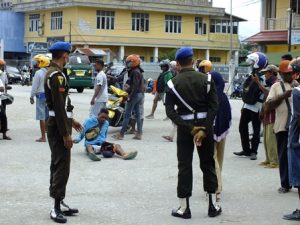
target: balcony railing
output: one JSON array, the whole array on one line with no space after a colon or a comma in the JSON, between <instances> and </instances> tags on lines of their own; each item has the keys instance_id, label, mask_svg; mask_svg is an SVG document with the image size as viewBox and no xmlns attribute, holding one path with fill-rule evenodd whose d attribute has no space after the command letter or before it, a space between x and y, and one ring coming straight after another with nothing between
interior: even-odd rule
<instances>
[{"instance_id":1,"label":"balcony railing","mask_svg":"<svg viewBox=\"0 0 300 225\"><path fill-rule=\"evenodd\" d=\"M269 18L265 19L263 27L266 29L264 30L287 30L289 27L289 18L287 17L283 18ZM298 14L294 14L293 17L293 22L292 27L295 28L300 28L300 15Z\"/></svg>"}]
</instances>

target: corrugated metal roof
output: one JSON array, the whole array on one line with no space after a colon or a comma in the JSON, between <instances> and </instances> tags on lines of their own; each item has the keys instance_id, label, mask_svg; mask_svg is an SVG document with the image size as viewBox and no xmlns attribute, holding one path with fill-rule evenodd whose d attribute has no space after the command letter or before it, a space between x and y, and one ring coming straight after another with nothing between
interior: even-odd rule
<instances>
[{"instance_id":1,"label":"corrugated metal roof","mask_svg":"<svg viewBox=\"0 0 300 225\"><path fill-rule=\"evenodd\" d=\"M288 39L288 32L287 30L284 30L280 31L262 31L244 40L245 42L256 43L260 43L265 42L263 43L270 42L283 42L287 43Z\"/></svg>"},{"instance_id":2,"label":"corrugated metal roof","mask_svg":"<svg viewBox=\"0 0 300 225\"><path fill-rule=\"evenodd\" d=\"M78 48L73 52L78 52L82 54L84 54L88 56L103 56L107 55L106 53L103 49L91 48Z\"/></svg>"}]
</instances>

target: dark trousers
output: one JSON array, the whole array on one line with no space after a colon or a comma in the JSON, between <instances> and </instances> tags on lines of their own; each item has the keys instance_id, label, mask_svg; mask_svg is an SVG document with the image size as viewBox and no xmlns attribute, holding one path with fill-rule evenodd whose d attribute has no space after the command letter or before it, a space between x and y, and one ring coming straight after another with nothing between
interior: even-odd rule
<instances>
[{"instance_id":1,"label":"dark trousers","mask_svg":"<svg viewBox=\"0 0 300 225\"><path fill-rule=\"evenodd\" d=\"M261 122L259 118L259 113L254 112L250 110L244 108L242 111L239 126L239 130L243 151L249 156L252 152L253 153L257 154L257 152L260 140L260 134ZM253 128L253 136L251 142L251 146L250 148L249 132L248 125L251 121Z\"/></svg>"},{"instance_id":2,"label":"dark trousers","mask_svg":"<svg viewBox=\"0 0 300 225\"><path fill-rule=\"evenodd\" d=\"M179 198L183 198L192 196L193 180L193 175L192 166L194 147L193 136L187 130L182 127L178 127L177 132L177 147L178 169L178 178L177 195ZM209 193L215 193L218 186L216 173L215 168L215 162L213 157L214 153L214 146L213 135L211 134L206 137L203 142L201 147L197 147L198 154L200 159L200 167L203 173L203 180L204 190Z\"/></svg>"},{"instance_id":3,"label":"dark trousers","mask_svg":"<svg viewBox=\"0 0 300 225\"><path fill-rule=\"evenodd\" d=\"M279 164L279 168L281 184L281 187L288 188L290 187L289 181L288 162L288 152L287 154L288 148L287 149L288 141L288 131L284 131L282 132L276 133L277 147Z\"/></svg>"},{"instance_id":4,"label":"dark trousers","mask_svg":"<svg viewBox=\"0 0 300 225\"><path fill-rule=\"evenodd\" d=\"M7 123L6 108L6 104L3 100L1 104L0 108L1 106L0 115L0 122L1 128L0 132L2 133L6 133L7 129Z\"/></svg>"},{"instance_id":5,"label":"dark trousers","mask_svg":"<svg viewBox=\"0 0 300 225\"><path fill-rule=\"evenodd\" d=\"M48 124L48 134L47 132L48 141L51 151L50 179L50 196L55 199L63 200L65 196L67 183L68 181L70 170L70 165L71 153L70 155L71 150L66 149L64 145L63 137L59 133L57 127L56 122L54 117L49 117Z\"/></svg>"}]
</instances>

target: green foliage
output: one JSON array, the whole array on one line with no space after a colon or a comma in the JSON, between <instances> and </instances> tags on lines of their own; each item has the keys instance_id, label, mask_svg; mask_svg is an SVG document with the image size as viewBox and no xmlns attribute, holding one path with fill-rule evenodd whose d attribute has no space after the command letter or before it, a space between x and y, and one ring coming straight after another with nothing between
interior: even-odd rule
<instances>
[{"instance_id":1,"label":"green foliage","mask_svg":"<svg viewBox=\"0 0 300 225\"><path fill-rule=\"evenodd\" d=\"M169 59L171 61L175 60L175 56L177 49L174 49L174 50L167 52L159 53L159 61L166 59Z\"/></svg>"}]
</instances>

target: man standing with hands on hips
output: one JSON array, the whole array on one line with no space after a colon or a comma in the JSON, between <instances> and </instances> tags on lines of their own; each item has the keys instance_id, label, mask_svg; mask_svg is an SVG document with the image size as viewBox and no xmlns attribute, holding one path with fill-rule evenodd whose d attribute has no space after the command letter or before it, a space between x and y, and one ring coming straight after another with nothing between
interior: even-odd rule
<instances>
[{"instance_id":1,"label":"man standing with hands on hips","mask_svg":"<svg viewBox=\"0 0 300 225\"><path fill-rule=\"evenodd\" d=\"M51 151L50 182L50 195L54 200L54 207L50 213L50 218L57 223L66 223L67 221L66 216L72 215L78 213L78 209L72 209L62 201L65 197L66 187L68 181L70 169L71 151L73 143L71 135L72 131L72 127L79 132L82 130L81 124L73 119L72 116L73 106L71 105L71 101L68 95L69 88L68 79L62 71L69 59L69 55L71 48L70 43L64 42L56 42L48 49L52 54L53 59L46 75L45 84L45 88L46 102L49 110L48 131L47 135L49 144Z\"/></svg>"},{"instance_id":2,"label":"man standing with hands on hips","mask_svg":"<svg viewBox=\"0 0 300 225\"><path fill-rule=\"evenodd\" d=\"M180 70L178 75L168 82L168 86L170 89L166 94L166 111L167 115L178 127L177 149L178 167L178 178L177 195L179 199L180 205L178 209L172 211L172 216L187 219L191 218L191 212L189 206L189 199L192 195L192 186L193 182L192 167L194 144L196 144L198 153L200 160L200 167L203 173L203 179L204 189L208 194L209 198L208 217L214 217L220 215L223 209L213 203L213 196L216 192L218 185L215 168L214 153L213 126L214 121L218 108L218 104L217 95L214 83L210 75L197 72L193 69L193 49L187 47L179 49L176 53L176 60Z\"/></svg>"}]
</instances>

